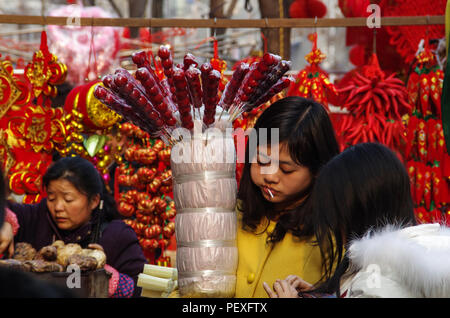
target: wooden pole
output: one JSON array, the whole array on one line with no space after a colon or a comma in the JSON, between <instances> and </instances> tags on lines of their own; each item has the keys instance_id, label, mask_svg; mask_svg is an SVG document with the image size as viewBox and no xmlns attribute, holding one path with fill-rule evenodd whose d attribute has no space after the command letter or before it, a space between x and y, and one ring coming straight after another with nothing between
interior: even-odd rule
<instances>
[{"instance_id":1,"label":"wooden pole","mask_svg":"<svg viewBox=\"0 0 450 318\"><path fill-rule=\"evenodd\" d=\"M151 27L170 27L193 28L298 28L347 27L358 26L362 27L366 26L367 18L329 18L317 19L316 24L314 18L296 19L276 19L278 18L265 19L177 19L151 18ZM73 17L34 16L20 15L0 15L0 24L13 24L56 25L68 25ZM143 18L80 18L80 26L93 26L102 27L106 26L115 27L148 27L150 23L149 19ZM445 16L441 15L439 16L415 16L393 17L381 17L381 26L429 25L445 25Z\"/></svg>"}]
</instances>

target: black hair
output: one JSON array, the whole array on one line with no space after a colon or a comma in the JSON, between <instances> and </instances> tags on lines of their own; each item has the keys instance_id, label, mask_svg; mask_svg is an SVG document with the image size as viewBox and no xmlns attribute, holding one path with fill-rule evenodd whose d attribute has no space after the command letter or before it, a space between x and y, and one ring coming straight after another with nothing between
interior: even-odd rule
<instances>
[{"instance_id":1,"label":"black hair","mask_svg":"<svg viewBox=\"0 0 450 318\"><path fill-rule=\"evenodd\" d=\"M95 224L95 229L92 236L91 243L97 243L99 238L102 223L121 218L120 214L118 213L115 201L113 197L107 190L104 182L100 175L92 163L81 157L76 156L74 157L65 157L58 160L51 164L43 177L43 185L46 190L50 182L59 179L64 179L68 181L79 191L87 196L88 200L93 199L95 195L100 195L100 203L92 212L92 219Z\"/></svg>"},{"instance_id":2,"label":"black hair","mask_svg":"<svg viewBox=\"0 0 450 318\"><path fill-rule=\"evenodd\" d=\"M271 140L271 128L277 128L279 133L279 143L285 143L292 159L295 163L307 167L313 176L317 175L321 167L333 157L339 153L339 148L333 127L327 112L322 105L312 100L295 96L281 99L275 102L264 111L257 120L254 127L257 137L261 128L267 128L267 140ZM265 200L258 188L253 182L250 174L251 162L249 145L247 141L246 150L246 158L238 192L240 203L239 209L243 211L243 227L254 231L264 217L270 218L274 212L273 204ZM281 215L274 230L270 236L270 241L275 242L282 240L287 231L291 231L295 236L307 238L314 234L310 216L305 214L303 207L309 200L305 199L302 205L287 213ZM309 192L312 184L305 192L306 197ZM259 138L256 145L259 145Z\"/></svg>"},{"instance_id":3,"label":"black hair","mask_svg":"<svg viewBox=\"0 0 450 318\"><path fill-rule=\"evenodd\" d=\"M346 272L349 266L349 260L344 251L353 239L360 238L370 230L376 230L388 224L393 224L397 226L416 225L414 207L410 189L410 181L406 168L394 152L385 146L377 143L363 143L349 147L323 167L316 179L311 195L310 206L314 221L316 238L321 250L322 255L326 260L324 266L324 276L313 291L340 294L339 286L342 275Z\"/></svg>"}]
</instances>

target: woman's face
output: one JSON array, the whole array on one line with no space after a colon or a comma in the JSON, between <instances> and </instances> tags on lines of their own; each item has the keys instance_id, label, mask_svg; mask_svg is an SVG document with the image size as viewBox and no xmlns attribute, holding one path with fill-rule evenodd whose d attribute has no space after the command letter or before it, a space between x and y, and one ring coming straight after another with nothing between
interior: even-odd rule
<instances>
[{"instance_id":1,"label":"woman's face","mask_svg":"<svg viewBox=\"0 0 450 318\"><path fill-rule=\"evenodd\" d=\"M250 170L251 178L255 185L260 188L262 194L265 199L283 208L293 208L305 199L304 191L308 188L312 181L313 175L307 167L296 164L292 159L284 142L279 145L279 154L278 161L274 160L274 162L270 161L271 151L270 145L267 148L267 157L264 151L260 152L260 147L257 148L257 155L256 162L251 163L251 168ZM269 191L272 193L273 197L270 195Z\"/></svg>"},{"instance_id":2,"label":"woman's face","mask_svg":"<svg viewBox=\"0 0 450 318\"><path fill-rule=\"evenodd\" d=\"M99 195L94 196L90 201L87 196L74 187L72 183L65 179L57 179L50 182L47 189L47 205L52 217L59 229L66 230L73 230L88 222L91 216L92 210L96 208L99 203L100 199Z\"/></svg>"}]
</instances>

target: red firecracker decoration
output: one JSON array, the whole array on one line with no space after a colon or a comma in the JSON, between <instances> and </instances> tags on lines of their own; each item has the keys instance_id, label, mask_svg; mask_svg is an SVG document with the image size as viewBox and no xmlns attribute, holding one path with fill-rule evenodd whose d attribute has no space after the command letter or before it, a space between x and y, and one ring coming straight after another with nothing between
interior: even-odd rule
<instances>
[{"instance_id":1,"label":"red firecracker decoration","mask_svg":"<svg viewBox=\"0 0 450 318\"><path fill-rule=\"evenodd\" d=\"M342 149L360 142L380 142L395 150L400 150L404 143L404 136L405 128L402 120L402 116L410 112L411 106L408 101L407 92L403 82L392 74L388 76L379 66L376 54L374 53L369 64L352 73L350 78L345 83L345 88L340 82L338 88L340 104L351 113L343 117L342 121L338 124L336 128L338 136Z\"/></svg>"}]
</instances>

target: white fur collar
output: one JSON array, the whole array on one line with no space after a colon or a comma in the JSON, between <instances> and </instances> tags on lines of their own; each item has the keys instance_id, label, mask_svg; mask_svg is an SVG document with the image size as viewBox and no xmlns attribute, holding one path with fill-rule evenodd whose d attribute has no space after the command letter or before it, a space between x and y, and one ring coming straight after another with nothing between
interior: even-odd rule
<instances>
[{"instance_id":1,"label":"white fur collar","mask_svg":"<svg viewBox=\"0 0 450 318\"><path fill-rule=\"evenodd\" d=\"M391 225L371 234L367 234L362 238L351 242L348 252L351 264L357 268L363 269L372 264L378 265L382 275L391 275L415 295L419 297L450 297L450 228L445 227L438 224L424 224L403 229Z\"/></svg>"}]
</instances>

